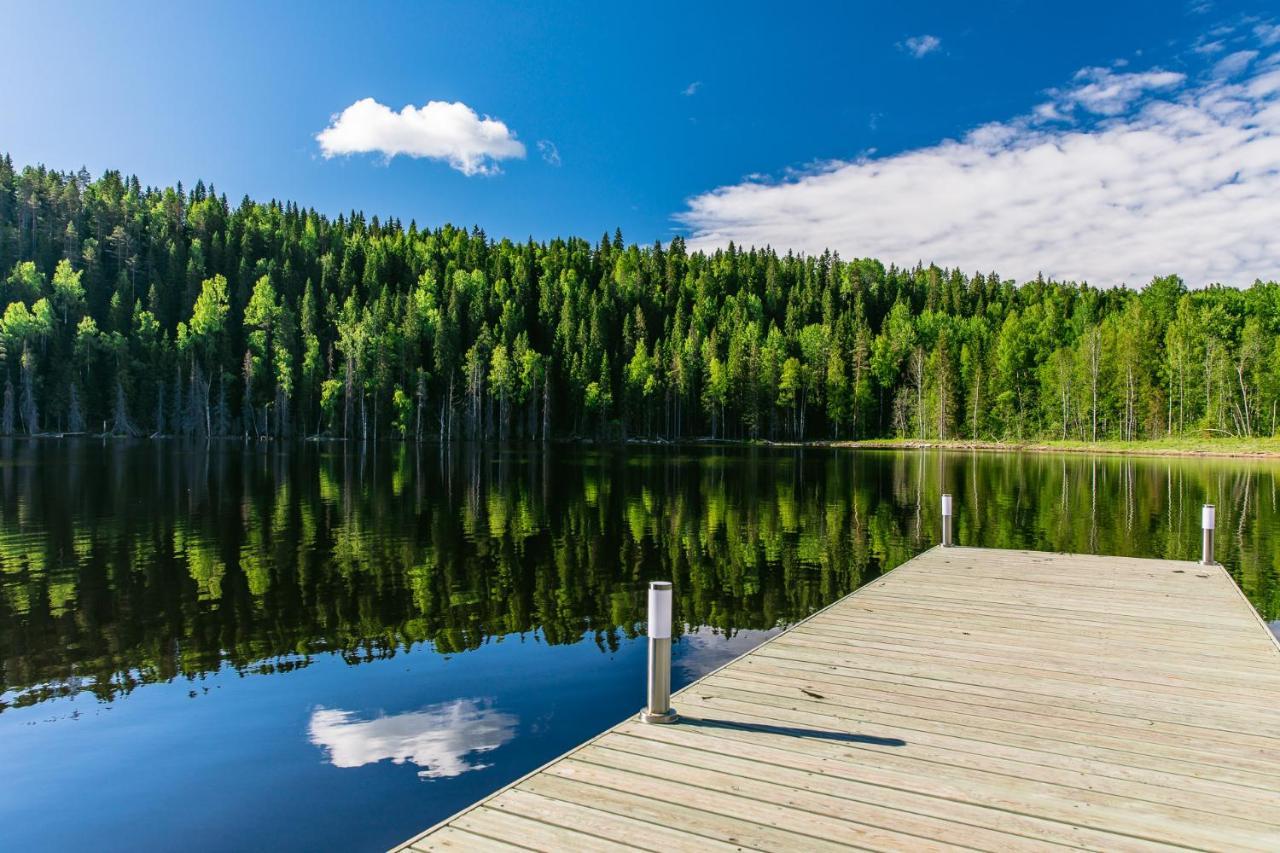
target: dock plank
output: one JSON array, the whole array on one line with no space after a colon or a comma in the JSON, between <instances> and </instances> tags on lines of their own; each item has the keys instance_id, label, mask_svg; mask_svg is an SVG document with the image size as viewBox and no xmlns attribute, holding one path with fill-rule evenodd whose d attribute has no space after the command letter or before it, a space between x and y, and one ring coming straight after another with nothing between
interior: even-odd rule
<instances>
[{"instance_id":1,"label":"dock plank","mask_svg":"<svg viewBox=\"0 0 1280 853\"><path fill-rule=\"evenodd\" d=\"M681 721L668 727L628 720L404 844L403 850L471 849L1044 850L1280 849L1280 647L1223 569L1188 562L968 548L933 548L673 696Z\"/></svg>"}]
</instances>

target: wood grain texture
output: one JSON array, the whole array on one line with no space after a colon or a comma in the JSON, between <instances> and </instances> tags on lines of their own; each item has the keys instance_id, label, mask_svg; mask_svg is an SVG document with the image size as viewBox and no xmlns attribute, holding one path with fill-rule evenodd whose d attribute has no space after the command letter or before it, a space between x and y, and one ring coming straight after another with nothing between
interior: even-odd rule
<instances>
[{"instance_id":1,"label":"wood grain texture","mask_svg":"<svg viewBox=\"0 0 1280 853\"><path fill-rule=\"evenodd\" d=\"M666 727L628 720L409 841L400 849L651 850L1040 850L1065 847L1096 850L1280 850L1280 648L1223 569L1184 562L965 548L934 548L674 695L681 722Z\"/></svg>"}]
</instances>

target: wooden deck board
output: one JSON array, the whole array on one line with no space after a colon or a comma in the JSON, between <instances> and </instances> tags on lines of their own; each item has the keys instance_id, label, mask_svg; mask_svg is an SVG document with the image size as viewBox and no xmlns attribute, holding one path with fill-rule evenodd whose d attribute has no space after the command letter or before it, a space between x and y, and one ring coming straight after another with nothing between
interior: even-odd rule
<instances>
[{"instance_id":1,"label":"wooden deck board","mask_svg":"<svg viewBox=\"0 0 1280 853\"><path fill-rule=\"evenodd\" d=\"M1029 850L1280 849L1280 647L1223 569L1184 562L964 548L932 549L673 696L682 721L666 727L628 720L417 837L401 849L902 850L952 849Z\"/></svg>"}]
</instances>

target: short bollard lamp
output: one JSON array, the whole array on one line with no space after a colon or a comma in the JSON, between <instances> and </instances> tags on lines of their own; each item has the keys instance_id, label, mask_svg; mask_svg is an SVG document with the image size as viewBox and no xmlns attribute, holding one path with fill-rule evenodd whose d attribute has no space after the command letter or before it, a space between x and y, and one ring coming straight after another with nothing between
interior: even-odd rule
<instances>
[{"instance_id":1,"label":"short bollard lamp","mask_svg":"<svg viewBox=\"0 0 1280 853\"><path fill-rule=\"evenodd\" d=\"M671 723L677 721L677 713L670 707L671 678L672 583L668 581L650 582L648 597L648 692L647 706L640 714L641 721L649 723Z\"/></svg>"},{"instance_id":2,"label":"short bollard lamp","mask_svg":"<svg viewBox=\"0 0 1280 853\"><path fill-rule=\"evenodd\" d=\"M942 539L941 543L943 547L951 547L953 534L952 496L949 494L943 494L941 498L942 518Z\"/></svg>"},{"instance_id":3,"label":"short bollard lamp","mask_svg":"<svg viewBox=\"0 0 1280 853\"><path fill-rule=\"evenodd\" d=\"M1214 554L1214 540L1216 521L1216 508L1214 504L1204 504L1202 511L1202 555L1201 564L1207 566L1216 565Z\"/></svg>"}]
</instances>

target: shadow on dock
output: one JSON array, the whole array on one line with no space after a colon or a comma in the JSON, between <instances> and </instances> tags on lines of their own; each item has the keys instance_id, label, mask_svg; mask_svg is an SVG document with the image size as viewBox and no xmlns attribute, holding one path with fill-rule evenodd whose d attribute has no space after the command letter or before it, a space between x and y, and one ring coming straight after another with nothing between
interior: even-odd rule
<instances>
[{"instance_id":1,"label":"shadow on dock","mask_svg":"<svg viewBox=\"0 0 1280 853\"><path fill-rule=\"evenodd\" d=\"M1205 513L1203 563L957 547L933 548L670 697L683 715L672 726L629 720L409 842L409 850L490 849L562 851L599 847L603 839L642 849L708 849L711 839L732 850L975 849L1002 850L1040 844L1104 850L1135 848L1279 851L1280 650L1225 568L1212 566L1212 528ZM650 708L667 710L665 691L650 689Z\"/></svg>"},{"instance_id":2,"label":"shadow on dock","mask_svg":"<svg viewBox=\"0 0 1280 853\"><path fill-rule=\"evenodd\" d=\"M907 746L906 741L898 738L887 738L824 730L742 722L704 718L693 718L681 716L680 725L695 727L722 728L792 737L812 738L838 742L865 744L881 746L900 747Z\"/></svg>"}]
</instances>

